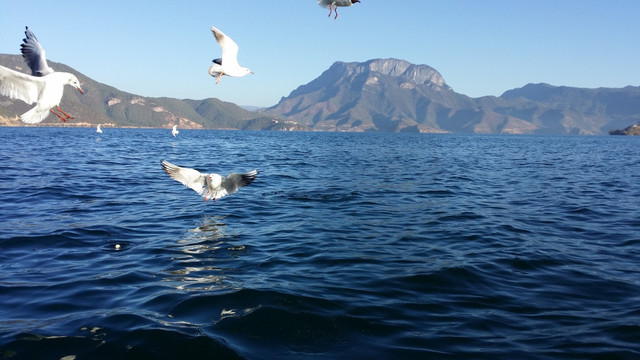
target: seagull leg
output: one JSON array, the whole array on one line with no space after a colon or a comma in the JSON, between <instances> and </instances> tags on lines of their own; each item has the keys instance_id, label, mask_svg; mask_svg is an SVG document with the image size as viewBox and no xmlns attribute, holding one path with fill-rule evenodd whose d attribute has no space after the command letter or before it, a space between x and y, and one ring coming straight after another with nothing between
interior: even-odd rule
<instances>
[{"instance_id":1,"label":"seagull leg","mask_svg":"<svg viewBox=\"0 0 640 360\"><path fill-rule=\"evenodd\" d=\"M52 109L51 107L50 112L56 115L61 121L66 122L67 119L62 117L61 115L55 112L53 108Z\"/></svg>"},{"instance_id":2,"label":"seagull leg","mask_svg":"<svg viewBox=\"0 0 640 360\"><path fill-rule=\"evenodd\" d=\"M337 19L338 16L337 7L336 5L335 14L334 20Z\"/></svg>"},{"instance_id":3,"label":"seagull leg","mask_svg":"<svg viewBox=\"0 0 640 360\"><path fill-rule=\"evenodd\" d=\"M221 77L223 74L221 71L218 76L215 78L217 79L216 84L218 84L220 82L221 78Z\"/></svg>"},{"instance_id":4,"label":"seagull leg","mask_svg":"<svg viewBox=\"0 0 640 360\"><path fill-rule=\"evenodd\" d=\"M66 116L67 119L72 119L73 117L69 115L69 114L65 112L58 106L57 105L57 110L59 111Z\"/></svg>"},{"instance_id":5,"label":"seagull leg","mask_svg":"<svg viewBox=\"0 0 640 360\"><path fill-rule=\"evenodd\" d=\"M330 4L329 9L330 7L330 12L328 16L329 17L331 17L333 10L333 4L334 3Z\"/></svg>"}]
</instances>

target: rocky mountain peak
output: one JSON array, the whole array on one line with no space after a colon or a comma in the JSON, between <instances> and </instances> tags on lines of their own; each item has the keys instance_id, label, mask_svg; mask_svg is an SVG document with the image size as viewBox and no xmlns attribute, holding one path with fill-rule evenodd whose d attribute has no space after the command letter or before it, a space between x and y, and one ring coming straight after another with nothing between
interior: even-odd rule
<instances>
[{"instance_id":1,"label":"rocky mountain peak","mask_svg":"<svg viewBox=\"0 0 640 360\"><path fill-rule=\"evenodd\" d=\"M407 61L399 59L390 58L388 59L375 59L362 63L337 63L333 65L343 66L347 73L352 74L357 74L366 72L376 74L402 78L406 81L410 81L416 84L439 86L446 86L446 82L440 73L433 68L427 65L420 65L412 64Z\"/></svg>"}]
</instances>

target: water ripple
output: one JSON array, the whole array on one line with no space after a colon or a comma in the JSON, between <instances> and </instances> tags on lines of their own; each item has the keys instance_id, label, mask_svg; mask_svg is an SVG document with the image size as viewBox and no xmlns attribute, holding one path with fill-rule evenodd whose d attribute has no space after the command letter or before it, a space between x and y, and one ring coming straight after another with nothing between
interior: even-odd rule
<instances>
[{"instance_id":1,"label":"water ripple","mask_svg":"<svg viewBox=\"0 0 640 360\"><path fill-rule=\"evenodd\" d=\"M526 359L639 358L640 242L640 217L637 162L640 146L635 139L619 137L581 137L245 132L183 130L175 140L166 130L110 129L97 138L94 129L40 128L0 128L4 158L0 163L0 335L0 353L3 358L102 359L125 358L346 358ZM158 164L161 158L222 173L259 168L259 179L233 196L205 204L195 193L167 177ZM211 161L210 149L222 149L228 156Z\"/></svg>"}]
</instances>

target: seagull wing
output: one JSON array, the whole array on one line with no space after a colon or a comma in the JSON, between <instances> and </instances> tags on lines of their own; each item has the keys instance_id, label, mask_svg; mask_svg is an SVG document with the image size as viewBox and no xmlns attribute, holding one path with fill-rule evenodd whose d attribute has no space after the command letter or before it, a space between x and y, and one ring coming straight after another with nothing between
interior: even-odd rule
<instances>
[{"instance_id":1,"label":"seagull wing","mask_svg":"<svg viewBox=\"0 0 640 360\"><path fill-rule=\"evenodd\" d=\"M26 26L25 37L21 46L21 50L23 57L31 70L33 76L44 76L54 72L54 70L48 66L46 59L44 48L40 44L35 35Z\"/></svg>"},{"instance_id":2,"label":"seagull wing","mask_svg":"<svg viewBox=\"0 0 640 360\"><path fill-rule=\"evenodd\" d=\"M15 99L21 100L28 104L31 104L38 101L39 95L44 86L44 79L40 77L35 77L0 66L0 94Z\"/></svg>"},{"instance_id":3,"label":"seagull wing","mask_svg":"<svg viewBox=\"0 0 640 360\"><path fill-rule=\"evenodd\" d=\"M228 194L232 194L238 191L239 188L246 186L253 182L257 176L258 172L256 169L247 173L242 174L232 173L222 179L221 188L222 188L217 194L219 199L220 198Z\"/></svg>"},{"instance_id":4,"label":"seagull wing","mask_svg":"<svg viewBox=\"0 0 640 360\"><path fill-rule=\"evenodd\" d=\"M202 196L204 196L206 189L206 174L201 173L194 169L182 167L173 164L165 160L162 160L161 164L164 171L173 179L179 182L195 191Z\"/></svg>"},{"instance_id":5,"label":"seagull wing","mask_svg":"<svg viewBox=\"0 0 640 360\"><path fill-rule=\"evenodd\" d=\"M234 64L239 67L237 60L238 46L233 40L218 29L212 26L211 25L211 30L218 43L222 50L222 63L226 66Z\"/></svg>"}]
</instances>

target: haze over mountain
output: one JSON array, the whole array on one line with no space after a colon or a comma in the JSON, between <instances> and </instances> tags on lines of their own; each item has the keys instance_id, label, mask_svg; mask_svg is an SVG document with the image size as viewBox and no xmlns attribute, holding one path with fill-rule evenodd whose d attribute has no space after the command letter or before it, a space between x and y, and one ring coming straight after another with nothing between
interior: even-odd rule
<instances>
[{"instance_id":1,"label":"haze over mountain","mask_svg":"<svg viewBox=\"0 0 640 360\"><path fill-rule=\"evenodd\" d=\"M431 66L414 64L398 59L375 59L364 62L336 62L316 79L294 90L273 107L254 111L213 98L201 100L144 97L125 92L95 81L65 65L51 62L51 66L58 71L67 71L77 75L86 93L81 95L67 89L60 106L75 117L67 124L82 126L94 126L100 122L103 126L168 128L176 124L183 128L287 130L345 131L504 133L525 134L605 134L614 129L624 128L640 121L640 87L586 89L542 84L529 84L521 88L510 90L499 97L491 96L472 98L456 92L446 83L442 75ZM3 96L0 99L0 125L24 126L17 117L32 106ZM20 55L0 55L0 65L27 73L27 67ZM41 125L62 126L58 118L50 116Z\"/></svg>"}]
</instances>

